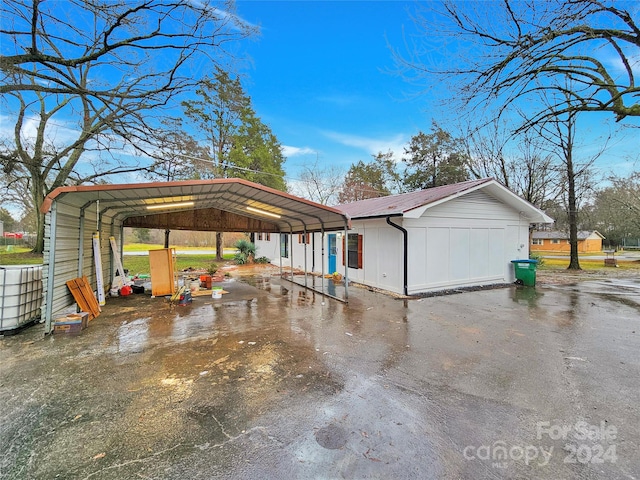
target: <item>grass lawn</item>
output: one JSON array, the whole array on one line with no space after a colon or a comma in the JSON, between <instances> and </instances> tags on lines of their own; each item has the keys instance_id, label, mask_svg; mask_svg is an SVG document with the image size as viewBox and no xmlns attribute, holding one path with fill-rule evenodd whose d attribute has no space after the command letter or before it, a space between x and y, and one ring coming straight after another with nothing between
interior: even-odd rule
<instances>
[{"instance_id":1,"label":"grass lawn","mask_svg":"<svg viewBox=\"0 0 640 480\"><path fill-rule=\"evenodd\" d=\"M0 265L33 265L42 264L44 257L40 254L32 254L29 247L14 247L12 251L7 252L5 247L0 247ZM198 269L202 268L207 269L215 262L215 256L210 254L204 255L195 253L191 255L177 255L177 269L180 270L190 267ZM148 273L150 272L148 255L134 256L129 256L125 255L123 259L123 266L133 274L142 273ZM131 249L125 244L125 251L146 251L151 249L162 248L162 245L134 244ZM236 249L227 249L223 256L224 260L232 260ZM197 251L200 248L192 247L180 247L180 249L191 250Z\"/></svg>"},{"instance_id":2,"label":"grass lawn","mask_svg":"<svg viewBox=\"0 0 640 480\"><path fill-rule=\"evenodd\" d=\"M565 259L545 258L542 266L538 267L542 270L557 270L566 269L569 264L569 259ZM604 267L604 260L589 260L582 257L582 254L579 261L581 269L592 271L610 269L614 267ZM637 270L640 274L640 260L630 261L624 261L618 260L618 268L624 270Z\"/></svg>"},{"instance_id":3,"label":"grass lawn","mask_svg":"<svg viewBox=\"0 0 640 480\"><path fill-rule=\"evenodd\" d=\"M8 252L6 246L2 246L0 249L0 265L35 265L44 263L42 254L33 254L30 247L14 246Z\"/></svg>"},{"instance_id":4,"label":"grass lawn","mask_svg":"<svg viewBox=\"0 0 640 480\"><path fill-rule=\"evenodd\" d=\"M177 270L182 270L190 267L196 269L208 269L214 263L216 263L214 255L204 255L200 254L186 255L179 254L176 258L176 266ZM129 270L130 275L141 274L150 274L149 259L148 255L134 256L127 256L125 255L123 259L123 267ZM225 260L233 260L234 254L230 253L222 255Z\"/></svg>"}]
</instances>

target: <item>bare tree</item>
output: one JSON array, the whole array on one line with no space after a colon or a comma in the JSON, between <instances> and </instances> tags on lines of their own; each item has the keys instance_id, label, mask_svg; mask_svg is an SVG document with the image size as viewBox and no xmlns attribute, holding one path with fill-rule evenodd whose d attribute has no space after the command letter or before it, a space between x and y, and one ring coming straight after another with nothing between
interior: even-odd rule
<instances>
[{"instance_id":1,"label":"bare tree","mask_svg":"<svg viewBox=\"0 0 640 480\"><path fill-rule=\"evenodd\" d=\"M443 0L441 11L420 10L415 17L416 26L423 34L423 42L413 45L413 50L396 58L409 75L421 81L447 81L465 107L497 102L504 107L528 97L543 93L559 102L538 110L527 120L529 125L548 117L576 112L611 112L619 122L629 116L640 116L639 87L635 80L638 70L633 66L640 42L637 2L621 0L578 0L461 2L452 0ZM445 65L434 65L430 51L438 46L434 38L444 34L448 53ZM572 88L566 91L567 79Z\"/></svg>"},{"instance_id":2,"label":"bare tree","mask_svg":"<svg viewBox=\"0 0 640 480\"><path fill-rule=\"evenodd\" d=\"M232 2L175 2L171 0L104 0L55 2L18 0L2 3L0 37L3 48L0 58L2 103L15 127L0 153L4 165L19 164L30 176L30 195L36 208L53 188L70 183L98 182L110 175L136 171L148 164L139 155L146 157L153 149L150 145L162 112L176 103L182 93L191 89L203 75L200 68L223 62L226 43L252 35L254 29L234 15ZM43 251L44 216L38 215L38 236L35 251Z\"/></svg>"},{"instance_id":3,"label":"bare tree","mask_svg":"<svg viewBox=\"0 0 640 480\"><path fill-rule=\"evenodd\" d=\"M485 125L479 126L467 125L465 134L460 137L464 144L468 161L467 166L472 177L479 178L493 177L508 188L511 188L512 179L510 173L510 165L508 149L513 136L504 125L501 119L497 118Z\"/></svg>"},{"instance_id":4,"label":"bare tree","mask_svg":"<svg viewBox=\"0 0 640 480\"><path fill-rule=\"evenodd\" d=\"M289 184L289 190L295 194L321 204L328 205L335 205L345 177L345 172L340 168L331 164L320 166L318 158L314 163L304 165L297 181Z\"/></svg>"},{"instance_id":5,"label":"bare tree","mask_svg":"<svg viewBox=\"0 0 640 480\"><path fill-rule=\"evenodd\" d=\"M496 118L483 128L468 128L467 134L463 136L469 162L468 167L472 177L478 178L493 177L523 198L539 208L547 201L556 199L561 191L560 180L553 156L542 148L542 143L537 133L533 131L512 132L504 121Z\"/></svg>"},{"instance_id":6,"label":"bare tree","mask_svg":"<svg viewBox=\"0 0 640 480\"><path fill-rule=\"evenodd\" d=\"M192 136L183 130L180 120L170 119L163 122L166 126L165 130L160 132L156 136L156 148L151 155L156 159L146 176L152 179L168 181L192 179L196 177L196 170L211 168L212 162L209 155L209 149L200 145Z\"/></svg>"},{"instance_id":7,"label":"bare tree","mask_svg":"<svg viewBox=\"0 0 640 480\"><path fill-rule=\"evenodd\" d=\"M578 224L578 215L581 196L593 188L594 179L590 173L590 169L594 163L601 155L607 147L608 139L601 143L599 151L595 154L581 160L576 157L576 138L577 118L580 111L574 110L561 115L556 115L536 124L536 130L549 146L549 152L557 157L562 167L559 171L561 176L562 196L565 202L569 229L570 255L570 261L568 269L580 270L578 254L578 240L577 236ZM554 105L558 103L555 99L550 99L545 96L541 100L547 105Z\"/></svg>"}]
</instances>

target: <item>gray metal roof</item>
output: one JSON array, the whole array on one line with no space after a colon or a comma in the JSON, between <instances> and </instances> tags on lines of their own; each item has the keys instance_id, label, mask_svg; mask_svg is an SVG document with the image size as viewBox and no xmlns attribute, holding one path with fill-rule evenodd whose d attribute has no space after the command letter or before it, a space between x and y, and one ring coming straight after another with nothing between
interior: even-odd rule
<instances>
[{"instance_id":1,"label":"gray metal roof","mask_svg":"<svg viewBox=\"0 0 640 480\"><path fill-rule=\"evenodd\" d=\"M81 208L99 202L101 212L114 216L123 221L127 218L146 215L212 208L274 224L283 232L295 232L343 229L349 224L349 217L339 210L312 202L271 188L241 179L214 179L132 184L119 184L60 187L51 192L46 198L41 208L44 213L48 212L53 202L63 200L64 204ZM173 205L187 202L194 202L182 207L171 207ZM159 207L149 211L150 206ZM194 225L192 230L197 230L198 226ZM258 210L250 211L248 207Z\"/></svg>"},{"instance_id":2,"label":"gray metal roof","mask_svg":"<svg viewBox=\"0 0 640 480\"><path fill-rule=\"evenodd\" d=\"M337 208L349 214L351 218L356 218L377 217L389 215L398 215L408 211L469 189L486 182L491 179L482 179L441 186L413 192L368 199L346 204L339 205Z\"/></svg>"},{"instance_id":3,"label":"gray metal roof","mask_svg":"<svg viewBox=\"0 0 640 480\"><path fill-rule=\"evenodd\" d=\"M534 231L531 238L538 239L554 239L569 240L569 233L564 231ZM585 240L594 233L603 239L605 239L605 237L597 231L577 231L577 240Z\"/></svg>"},{"instance_id":4,"label":"gray metal roof","mask_svg":"<svg viewBox=\"0 0 640 480\"><path fill-rule=\"evenodd\" d=\"M353 219L403 215L422 207L431 207L477 190L481 189L490 195L521 212L533 223L553 223L552 219L543 212L511 191L492 178L484 178L426 189L409 193L369 199L342 205L335 207L347 214Z\"/></svg>"}]
</instances>

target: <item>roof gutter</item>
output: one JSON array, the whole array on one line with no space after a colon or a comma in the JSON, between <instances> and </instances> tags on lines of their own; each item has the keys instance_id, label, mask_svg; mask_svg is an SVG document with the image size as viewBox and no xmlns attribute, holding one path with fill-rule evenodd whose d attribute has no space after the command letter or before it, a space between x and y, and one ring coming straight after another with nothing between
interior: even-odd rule
<instances>
[{"instance_id":1,"label":"roof gutter","mask_svg":"<svg viewBox=\"0 0 640 480\"><path fill-rule=\"evenodd\" d=\"M391 216L386 216L386 223L391 226L399 230L403 233L403 294L408 296L408 234L407 230L391 221Z\"/></svg>"}]
</instances>

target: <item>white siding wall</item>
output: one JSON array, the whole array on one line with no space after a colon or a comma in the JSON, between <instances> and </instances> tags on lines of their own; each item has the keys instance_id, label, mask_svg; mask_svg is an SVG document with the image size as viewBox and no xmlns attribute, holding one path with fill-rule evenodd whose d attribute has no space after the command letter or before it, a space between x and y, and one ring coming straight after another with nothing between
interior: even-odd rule
<instances>
[{"instance_id":1,"label":"white siding wall","mask_svg":"<svg viewBox=\"0 0 640 480\"><path fill-rule=\"evenodd\" d=\"M390 226L382 219L372 219L374 220L352 222L353 229L348 232L363 235L363 269L349 268L349 280L398 293L403 293L403 237L401 231ZM341 253L337 265L343 269ZM398 223L397 218L394 223Z\"/></svg>"},{"instance_id":2,"label":"white siding wall","mask_svg":"<svg viewBox=\"0 0 640 480\"><path fill-rule=\"evenodd\" d=\"M479 190L446 202L426 210L420 218L392 218L393 222L408 230L408 293L412 294L450 288L498 283L509 283L514 281L513 268L510 260L528 257L528 221L520 216L519 212ZM354 220L350 232L363 235L363 269L349 268L349 280L398 293L403 293L403 232L388 225L384 219L372 219L367 221ZM256 240L259 256L267 256L275 265L279 265L279 236L272 233L270 242ZM283 266L290 266L293 252L293 267L304 269L304 245L298 243L298 234L291 236L290 259L283 259ZM317 233L315 239L315 272L321 272L321 235ZM344 274L342 236L337 241L337 271ZM312 250L310 244L307 253L307 271L312 269ZM328 273L328 257L325 256L324 272Z\"/></svg>"},{"instance_id":3,"label":"white siding wall","mask_svg":"<svg viewBox=\"0 0 640 480\"><path fill-rule=\"evenodd\" d=\"M270 241L262 240L258 240L256 234L255 246L256 244L256 257L267 257L273 264L279 265L279 235L281 234L275 233L271 233L270 236Z\"/></svg>"},{"instance_id":4,"label":"white siding wall","mask_svg":"<svg viewBox=\"0 0 640 480\"><path fill-rule=\"evenodd\" d=\"M309 272L321 273L323 271L322 266L322 237L321 233L316 233L312 235L313 238L306 248L307 270ZM257 256L266 256L272 264L280 266L280 234L271 234L271 238L269 241L256 239L255 244L257 248ZM283 267L290 267L293 259L293 267L304 271L305 245L298 242L298 235L294 234L290 237L289 244L289 258L282 258L282 263ZM337 255L336 270L344 275L344 267L342 263L342 240L341 237L337 239L337 246L338 250ZM324 273L334 273L328 271L328 253L327 236L331 233L342 236L343 232L326 232L324 240L325 246Z\"/></svg>"},{"instance_id":5,"label":"white siding wall","mask_svg":"<svg viewBox=\"0 0 640 480\"><path fill-rule=\"evenodd\" d=\"M513 268L509 260L528 257L528 222L520 217L518 212L499 201L482 192L474 192L426 210L422 217L417 219L405 219L403 225L409 232L409 294L447 288L507 282L513 282Z\"/></svg>"}]
</instances>

